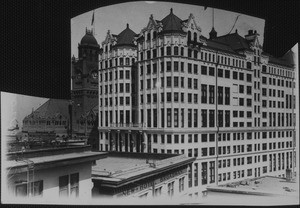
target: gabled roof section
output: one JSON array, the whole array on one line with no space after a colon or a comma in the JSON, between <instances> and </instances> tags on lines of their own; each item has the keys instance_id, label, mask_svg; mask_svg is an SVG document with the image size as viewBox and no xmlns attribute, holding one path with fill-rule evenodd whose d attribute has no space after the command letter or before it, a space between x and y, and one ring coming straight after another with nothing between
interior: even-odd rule
<instances>
[{"instance_id":1,"label":"gabled roof section","mask_svg":"<svg viewBox=\"0 0 300 208\"><path fill-rule=\"evenodd\" d=\"M293 63L291 63L285 59L283 58L276 58L272 56L270 56L269 59L269 63L271 63L287 67L293 67L292 64Z\"/></svg>"},{"instance_id":2,"label":"gabled roof section","mask_svg":"<svg viewBox=\"0 0 300 208\"><path fill-rule=\"evenodd\" d=\"M190 17L186 20L180 22L186 27L188 27L192 26L192 30L194 26L200 33L202 31L200 27L198 26L196 22L193 14L192 13L188 16Z\"/></svg>"},{"instance_id":3,"label":"gabled roof section","mask_svg":"<svg viewBox=\"0 0 300 208\"><path fill-rule=\"evenodd\" d=\"M107 32L107 34L105 39L102 43L102 44L106 44L111 42L111 43L115 40L116 40L117 35L111 34L109 29Z\"/></svg>"},{"instance_id":4,"label":"gabled roof section","mask_svg":"<svg viewBox=\"0 0 300 208\"><path fill-rule=\"evenodd\" d=\"M161 22L163 26L163 32L183 32L182 27L182 23L181 25L182 20L175 15L173 14L173 10L171 7L170 12L170 14L165 17L165 18L161 20Z\"/></svg>"},{"instance_id":5,"label":"gabled roof section","mask_svg":"<svg viewBox=\"0 0 300 208\"><path fill-rule=\"evenodd\" d=\"M251 50L249 46L249 44L247 40L239 35L238 33L233 33L218 37L217 36L214 40L213 38L214 41L222 43L228 45L231 49L235 51L246 50Z\"/></svg>"},{"instance_id":6,"label":"gabled roof section","mask_svg":"<svg viewBox=\"0 0 300 208\"><path fill-rule=\"evenodd\" d=\"M60 115L64 117L64 118L68 118L69 117L68 110L69 101L68 100L54 99L50 99L47 101L36 110L31 113L31 114L25 117L25 119L28 118L32 117L35 118L45 118L45 119L49 117L52 118L56 117Z\"/></svg>"},{"instance_id":7,"label":"gabled roof section","mask_svg":"<svg viewBox=\"0 0 300 208\"><path fill-rule=\"evenodd\" d=\"M210 40L211 39L207 39L206 41L207 47L215 49L226 52L237 54L229 45L219 42Z\"/></svg>"},{"instance_id":8,"label":"gabled roof section","mask_svg":"<svg viewBox=\"0 0 300 208\"><path fill-rule=\"evenodd\" d=\"M128 23L126 29L121 32L117 37L117 42L116 46L127 45L131 46L135 46L134 43L134 38L136 35L136 33L129 28L129 24Z\"/></svg>"}]
</instances>

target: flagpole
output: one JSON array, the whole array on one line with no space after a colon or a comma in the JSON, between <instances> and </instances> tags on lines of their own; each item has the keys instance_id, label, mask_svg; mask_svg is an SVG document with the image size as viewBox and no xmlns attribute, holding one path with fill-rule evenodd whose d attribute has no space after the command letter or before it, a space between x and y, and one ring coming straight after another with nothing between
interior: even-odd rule
<instances>
[{"instance_id":1,"label":"flagpole","mask_svg":"<svg viewBox=\"0 0 300 208\"><path fill-rule=\"evenodd\" d=\"M212 25L214 29L214 8L212 8Z\"/></svg>"},{"instance_id":2,"label":"flagpole","mask_svg":"<svg viewBox=\"0 0 300 208\"><path fill-rule=\"evenodd\" d=\"M95 21L94 21L93 25L94 37L96 35L95 30ZM93 14L94 16L94 13Z\"/></svg>"},{"instance_id":3,"label":"flagpole","mask_svg":"<svg viewBox=\"0 0 300 208\"><path fill-rule=\"evenodd\" d=\"M95 35L95 29L94 18L95 12L93 10L92 20L91 24L93 27L92 26L93 31L93 35Z\"/></svg>"}]
</instances>

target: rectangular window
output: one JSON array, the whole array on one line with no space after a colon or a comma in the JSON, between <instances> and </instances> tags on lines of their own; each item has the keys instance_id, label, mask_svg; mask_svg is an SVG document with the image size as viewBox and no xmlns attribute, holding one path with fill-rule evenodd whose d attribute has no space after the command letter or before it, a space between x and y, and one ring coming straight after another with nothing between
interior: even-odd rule
<instances>
[{"instance_id":1,"label":"rectangular window","mask_svg":"<svg viewBox=\"0 0 300 208\"><path fill-rule=\"evenodd\" d=\"M230 78L230 71L229 70L225 70L225 78L231 79Z\"/></svg>"},{"instance_id":2,"label":"rectangular window","mask_svg":"<svg viewBox=\"0 0 300 208\"><path fill-rule=\"evenodd\" d=\"M207 75L207 66L201 66L201 74L203 75Z\"/></svg>"},{"instance_id":3,"label":"rectangular window","mask_svg":"<svg viewBox=\"0 0 300 208\"><path fill-rule=\"evenodd\" d=\"M198 79L194 79L194 89L198 89Z\"/></svg>"},{"instance_id":4,"label":"rectangular window","mask_svg":"<svg viewBox=\"0 0 300 208\"><path fill-rule=\"evenodd\" d=\"M201 111L202 121L202 127L207 127L207 110L206 109L202 109Z\"/></svg>"},{"instance_id":5,"label":"rectangular window","mask_svg":"<svg viewBox=\"0 0 300 208\"><path fill-rule=\"evenodd\" d=\"M203 162L201 163L202 165L202 169L200 170L202 170L201 174L202 178L202 185L206 185L207 183L207 162Z\"/></svg>"},{"instance_id":6,"label":"rectangular window","mask_svg":"<svg viewBox=\"0 0 300 208\"><path fill-rule=\"evenodd\" d=\"M188 78L188 88L191 89L192 89L192 78Z\"/></svg>"},{"instance_id":7,"label":"rectangular window","mask_svg":"<svg viewBox=\"0 0 300 208\"><path fill-rule=\"evenodd\" d=\"M167 87L171 87L172 85L171 86L172 81L171 83L171 77L167 77Z\"/></svg>"},{"instance_id":8,"label":"rectangular window","mask_svg":"<svg viewBox=\"0 0 300 208\"><path fill-rule=\"evenodd\" d=\"M192 127L192 109L188 109L188 127Z\"/></svg>"},{"instance_id":9,"label":"rectangular window","mask_svg":"<svg viewBox=\"0 0 300 208\"><path fill-rule=\"evenodd\" d=\"M171 127L172 123L171 109L172 108L167 108L167 127Z\"/></svg>"},{"instance_id":10,"label":"rectangular window","mask_svg":"<svg viewBox=\"0 0 300 208\"><path fill-rule=\"evenodd\" d=\"M214 127L215 123L215 111L213 110L209 110L209 127Z\"/></svg>"},{"instance_id":11,"label":"rectangular window","mask_svg":"<svg viewBox=\"0 0 300 208\"><path fill-rule=\"evenodd\" d=\"M218 86L218 103L219 105L223 105L223 87L222 86Z\"/></svg>"},{"instance_id":12,"label":"rectangular window","mask_svg":"<svg viewBox=\"0 0 300 208\"><path fill-rule=\"evenodd\" d=\"M233 71L233 79L237 80L238 74L236 71Z\"/></svg>"},{"instance_id":13,"label":"rectangular window","mask_svg":"<svg viewBox=\"0 0 300 208\"><path fill-rule=\"evenodd\" d=\"M230 127L230 111L229 110L225 110L225 127Z\"/></svg>"},{"instance_id":14,"label":"rectangular window","mask_svg":"<svg viewBox=\"0 0 300 208\"><path fill-rule=\"evenodd\" d=\"M198 127L198 109L194 109L194 127Z\"/></svg>"},{"instance_id":15,"label":"rectangular window","mask_svg":"<svg viewBox=\"0 0 300 208\"><path fill-rule=\"evenodd\" d=\"M225 87L225 105L230 105L230 87Z\"/></svg>"},{"instance_id":16,"label":"rectangular window","mask_svg":"<svg viewBox=\"0 0 300 208\"><path fill-rule=\"evenodd\" d=\"M174 72L178 72L179 68L179 63L176 61L174 61Z\"/></svg>"},{"instance_id":17,"label":"rectangular window","mask_svg":"<svg viewBox=\"0 0 300 208\"><path fill-rule=\"evenodd\" d=\"M212 161L208 163L210 163L210 183L214 183L215 181L215 163L216 162Z\"/></svg>"},{"instance_id":18,"label":"rectangular window","mask_svg":"<svg viewBox=\"0 0 300 208\"><path fill-rule=\"evenodd\" d=\"M174 87L178 87L179 85L179 77L174 77Z\"/></svg>"},{"instance_id":19,"label":"rectangular window","mask_svg":"<svg viewBox=\"0 0 300 208\"><path fill-rule=\"evenodd\" d=\"M169 60L167 63L167 71L171 71L171 62Z\"/></svg>"},{"instance_id":20,"label":"rectangular window","mask_svg":"<svg viewBox=\"0 0 300 208\"><path fill-rule=\"evenodd\" d=\"M192 73L192 64L190 63L188 63L188 73Z\"/></svg>"},{"instance_id":21,"label":"rectangular window","mask_svg":"<svg viewBox=\"0 0 300 208\"><path fill-rule=\"evenodd\" d=\"M215 86L211 85L209 85L209 104L214 104L214 94Z\"/></svg>"},{"instance_id":22,"label":"rectangular window","mask_svg":"<svg viewBox=\"0 0 300 208\"><path fill-rule=\"evenodd\" d=\"M223 127L223 110L218 110L218 123L219 127Z\"/></svg>"},{"instance_id":23,"label":"rectangular window","mask_svg":"<svg viewBox=\"0 0 300 208\"><path fill-rule=\"evenodd\" d=\"M215 74L215 68L213 67L209 67L209 74L210 76L214 76Z\"/></svg>"},{"instance_id":24,"label":"rectangular window","mask_svg":"<svg viewBox=\"0 0 300 208\"><path fill-rule=\"evenodd\" d=\"M220 69L219 67L218 72L218 77L223 77L223 69Z\"/></svg>"},{"instance_id":25,"label":"rectangular window","mask_svg":"<svg viewBox=\"0 0 300 208\"><path fill-rule=\"evenodd\" d=\"M185 191L184 190L184 177L183 177L179 179L179 192Z\"/></svg>"},{"instance_id":26,"label":"rectangular window","mask_svg":"<svg viewBox=\"0 0 300 208\"><path fill-rule=\"evenodd\" d=\"M179 120L179 114L178 116L179 112L179 109L178 108L174 108L174 127L178 127L179 125L178 118Z\"/></svg>"},{"instance_id":27,"label":"rectangular window","mask_svg":"<svg viewBox=\"0 0 300 208\"><path fill-rule=\"evenodd\" d=\"M207 85L202 84L201 87L201 102L203 103L207 103Z\"/></svg>"}]
</instances>

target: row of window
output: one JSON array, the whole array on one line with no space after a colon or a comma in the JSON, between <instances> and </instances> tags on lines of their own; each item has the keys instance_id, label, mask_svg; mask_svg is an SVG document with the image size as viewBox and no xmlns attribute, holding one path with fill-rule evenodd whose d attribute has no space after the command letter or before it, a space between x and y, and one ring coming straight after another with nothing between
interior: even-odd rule
<instances>
[{"instance_id":1,"label":"row of window","mask_svg":"<svg viewBox=\"0 0 300 208\"><path fill-rule=\"evenodd\" d=\"M44 124L49 125L64 126L66 125L66 121L64 120L24 120L23 123L25 125L46 125Z\"/></svg>"},{"instance_id":2,"label":"row of window","mask_svg":"<svg viewBox=\"0 0 300 208\"><path fill-rule=\"evenodd\" d=\"M67 196L74 197L78 197L79 193L79 173L75 173L70 175L66 175L59 177L59 196L62 197L69 197ZM34 196L42 196L43 194L44 186L43 179L39 181L31 182L30 187L31 187L29 190L27 182L26 184L16 185L15 190L16 196L29 196L27 195Z\"/></svg>"},{"instance_id":3,"label":"row of window","mask_svg":"<svg viewBox=\"0 0 300 208\"><path fill-rule=\"evenodd\" d=\"M269 172L270 172L283 169L286 168L286 169L291 168L292 168L292 152L287 152L284 154L285 153L281 153L275 154L277 153L271 154L269 154ZM286 159L286 164L285 162Z\"/></svg>"},{"instance_id":4,"label":"row of window","mask_svg":"<svg viewBox=\"0 0 300 208\"><path fill-rule=\"evenodd\" d=\"M286 87L288 88L292 88L292 81L291 81L286 80L285 82L285 86L284 84L284 80L282 79L277 79L277 86ZM269 77L269 85L271 85L276 86L276 78L273 78ZM267 81L267 77L264 77L263 75L262 80L262 84L268 85L266 84L268 84Z\"/></svg>"},{"instance_id":5,"label":"row of window","mask_svg":"<svg viewBox=\"0 0 300 208\"><path fill-rule=\"evenodd\" d=\"M101 85L100 87L99 92L100 95L104 94L108 94L109 92L109 94L116 93L124 93L124 85L125 87L125 93L131 93L130 87L130 83L121 83L118 85L119 84L115 84L115 86L113 90L113 86L112 84L108 85L105 85L103 89ZM104 88L104 93L103 91ZM118 87L119 85L119 89Z\"/></svg>"},{"instance_id":6,"label":"row of window","mask_svg":"<svg viewBox=\"0 0 300 208\"><path fill-rule=\"evenodd\" d=\"M292 78L294 77L294 72L292 72L287 70L276 68L271 66L267 67L269 68L269 70L268 72L266 67L265 65L262 69L263 72L266 73L270 73L270 74L278 76L278 75L283 76L289 77Z\"/></svg>"},{"instance_id":7,"label":"row of window","mask_svg":"<svg viewBox=\"0 0 300 208\"><path fill-rule=\"evenodd\" d=\"M172 62L167 60L166 65L166 72L172 72L172 68L174 73L179 71L179 62L177 61ZM201 68L201 74L204 75L215 76L215 67L209 67L202 65ZM230 79L230 70L218 68L218 77L222 78L226 78ZM152 63L152 69L150 64L149 63L146 67L146 72L148 75L152 73L152 74L156 74L157 72L157 63ZM236 80L244 81L245 77L245 73L243 72L239 72L233 71L232 74L232 78ZM198 74L198 64L194 64L188 63L188 73L191 74ZM252 82L252 74L246 73L246 81L248 82ZM180 62L180 71L183 72L185 71L185 67L184 62ZM160 69L163 73L165 68L165 63L161 61L160 65ZM143 76L144 74L144 66L140 66L140 75Z\"/></svg>"},{"instance_id":8,"label":"row of window","mask_svg":"<svg viewBox=\"0 0 300 208\"><path fill-rule=\"evenodd\" d=\"M119 57L121 58L114 58L109 60L101 61L100 61L99 65L100 69L103 69L104 70L108 68L120 66L130 66L134 64L135 62L135 58L131 58L127 57L128 58ZM114 59L114 64L113 62Z\"/></svg>"},{"instance_id":9,"label":"row of window","mask_svg":"<svg viewBox=\"0 0 300 208\"><path fill-rule=\"evenodd\" d=\"M100 78L99 80L100 84L104 81L104 82L108 81L112 81L113 78L116 80L118 79L121 80L119 79L124 79L124 70L122 69L118 69L120 70L115 70L115 74L114 77L113 77L113 73L112 71L108 72L103 72L101 73L100 71ZM125 79L130 80L131 75L130 74L130 70L125 70ZM119 73L119 77L118 75ZM104 75L104 79L103 78Z\"/></svg>"},{"instance_id":10,"label":"row of window","mask_svg":"<svg viewBox=\"0 0 300 208\"><path fill-rule=\"evenodd\" d=\"M244 61L239 59L236 59L220 55L217 55L217 60L215 60L215 54L201 51L200 53L196 50L188 49L188 52L187 57L191 58L198 59L210 62L214 62L216 61L220 64L226 65L234 67L244 68ZM143 51L139 53L139 61L147 60L158 57L169 56L173 55L176 56L186 56L184 47L172 46L169 46L165 47L160 47L160 50L157 49L159 48L155 48L151 50ZM247 62L247 69L251 69L251 62ZM159 54L157 53L160 52Z\"/></svg>"}]
</instances>

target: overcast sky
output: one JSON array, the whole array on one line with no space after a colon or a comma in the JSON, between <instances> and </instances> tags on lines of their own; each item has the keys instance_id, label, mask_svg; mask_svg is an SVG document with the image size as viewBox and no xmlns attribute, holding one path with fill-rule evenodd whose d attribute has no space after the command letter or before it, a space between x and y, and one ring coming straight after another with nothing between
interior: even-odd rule
<instances>
[{"instance_id":1,"label":"overcast sky","mask_svg":"<svg viewBox=\"0 0 300 208\"><path fill-rule=\"evenodd\" d=\"M14 119L18 121L20 127L22 126L22 122L25 116L29 115L32 111L33 110L35 110L49 99L45 98L29 96L24 95L11 93L1 92L1 125L2 129L4 132L13 125L15 125Z\"/></svg>"},{"instance_id":2,"label":"overcast sky","mask_svg":"<svg viewBox=\"0 0 300 208\"><path fill-rule=\"evenodd\" d=\"M212 8L208 8L204 11L204 7L195 5L183 4L168 2L145 2L142 1L138 2L133 2L111 5L113 6L101 7L94 10L95 14L95 30L96 34L95 36L100 47L105 38L108 30L110 30L112 34L118 34L126 28L126 24L128 23L130 28L136 33L139 33L145 26L146 28L150 15L153 14L154 19L161 20L170 13L170 8L173 8L173 13L181 19L188 19L190 13L193 14L198 25L202 30L202 35L208 37L212 27ZM92 28L91 23L93 14L93 10L73 18L71 21L71 56L78 57L78 44L83 36L84 36L86 27L90 30ZM259 39L261 46L263 43L263 38L265 21L262 19L242 14L237 21L232 33L237 29L239 34L243 36L248 33L249 28L257 31L260 34ZM218 36L224 35L229 33L239 13L232 12L218 9L214 9L215 17L215 28L218 33Z\"/></svg>"}]
</instances>

